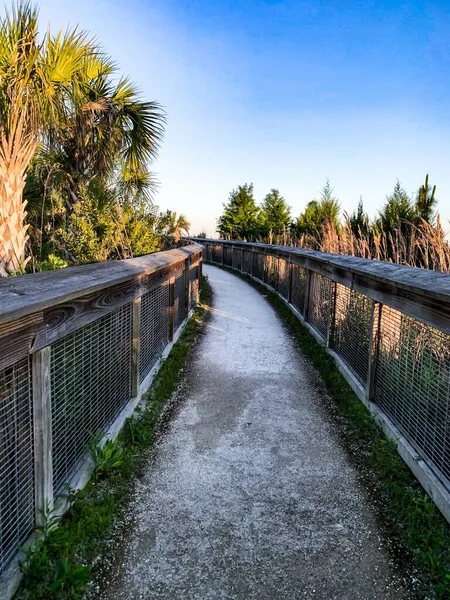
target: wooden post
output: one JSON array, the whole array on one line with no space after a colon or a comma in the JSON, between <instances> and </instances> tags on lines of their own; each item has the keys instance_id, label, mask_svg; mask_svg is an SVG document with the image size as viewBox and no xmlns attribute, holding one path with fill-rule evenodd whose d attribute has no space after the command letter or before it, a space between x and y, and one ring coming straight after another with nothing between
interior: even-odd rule
<instances>
[{"instance_id":1,"label":"wooden post","mask_svg":"<svg viewBox=\"0 0 450 600\"><path fill-rule=\"evenodd\" d=\"M132 397L137 397L139 393L140 377L139 369L140 365L140 345L141 313L141 297L140 297L133 300L132 325L133 336L132 341Z\"/></svg>"},{"instance_id":2,"label":"wooden post","mask_svg":"<svg viewBox=\"0 0 450 600\"><path fill-rule=\"evenodd\" d=\"M53 509L54 503L52 455L52 425L51 402L51 347L48 346L35 352L32 356L33 405L34 447L35 481L36 523L41 526L45 523L46 512Z\"/></svg>"},{"instance_id":3,"label":"wooden post","mask_svg":"<svg viewBox=\"0 0 450 600\"><path fill-rule=\"evenodd\" d=\"M278 293L279 287L279 278L280 264L280 260L279 258L275 258L276 262L276 266L277 270L276 271L275 289Z\"/></svg>"},{"instance_id":4,"label":"wooden post","mask_svg":"<svg viewBox=\"0 0 450 600\"><path fill-rule=\"evenodd\" d=\"M195 303L198 304L199 302L200 291L201 279L201 261L199 261L196 266L195 269L196 284L197 283L195 290L196 288Z\"/></svg>"},{"instance_id":5,"label":"wooden post","mask_svg":"<svg viewBox=\"0 0 450 600\"><path fill-rule=\"evenodd\" d=\"M335 326L335 315L337 295L337 283L330 280L329 300L329 304L328 321L327 328L326 347L330 347L333 343L334 330Z\"/></svg>"},{"instance_id":6,"label":"wooden post","mask_svg":"<svg viewBox=\"0 0 450 600\"><path fill-rule=\"evenodd\" d=\"M310 270L306 270L305 287L303 317L306 323L309 319L310 297L312 284L312 273Z\"/></svg>"},{"instance_id":7,"label":"wooden post","mask_svg":"<svg viewBox=\"0 0 450 600\"><path fill-rule=\"evenodd\" d=\"M382 310L382 304L372 301L372 305L369 334L369 356L368 375L366 387L366 396L369 401L373 401L374 393L375 381L380 333Z\"/></svg>"},{"instance_id":8,"label":"wooden post","mask_svg":"<svg viewBox=\"0 0 450 600\"><path fill-rule=\"evenodd\" d=\"M169 330L168 341L172 343L174 336L174 310L175 292L174 288L175 284L175 277L172 276L169 280Z\"/></svg>"},{"instance_id":9,"label":"wooden post","mask_svg":"<svg viewBox=\"0 0 450 600\"><path fill-rule=\"evenodd\" d=\"M185 278L185 317L187 318L190 308L190 267L191 261L188 257L185 262L184 276Z\"/></svg>"},{"instance_id":10,"label":"wooden post","mask_svg":"<svg viewBox=\"0 0 450 600\"><path fill-rule=\"evenodd\" d=\"M293 263L289 262L288 265L288 303L291 304L292 302L292 296L293 276L293 271L294 267Z\"/></svg>"}]
</instances>

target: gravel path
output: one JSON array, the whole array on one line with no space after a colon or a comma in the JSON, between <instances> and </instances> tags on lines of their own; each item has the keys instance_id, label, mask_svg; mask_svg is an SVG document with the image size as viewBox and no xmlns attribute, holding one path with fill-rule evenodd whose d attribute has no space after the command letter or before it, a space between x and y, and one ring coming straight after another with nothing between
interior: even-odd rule
<instances>
[{"instance_id":1,"label":"gravel path","mask_svg":"<svg viewBox=\"0 0 450 600\"><path fill-rule=\"evenodd\" d=\"M187 390L182 405L163 438L144 478L139 482L131 507L132 521L119 566L101 596L109 600L154 600L158 599L201 600L237 599L262 600L313 598L326 600L405 599L409 597L393 566L385 541L354 471L326 413L315 373L295 347L293 340L267 301L254 288L228 273L211 266L205 267L214 293L212 316L186 376Z\"/></svg>"}]
</instances>

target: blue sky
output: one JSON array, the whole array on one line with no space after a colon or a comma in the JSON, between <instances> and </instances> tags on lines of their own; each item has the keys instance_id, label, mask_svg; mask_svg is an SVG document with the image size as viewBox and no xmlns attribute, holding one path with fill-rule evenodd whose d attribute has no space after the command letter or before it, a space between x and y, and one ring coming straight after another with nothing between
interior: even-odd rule
<instances>
[{"instance_id":1,"label":"blue sky","mask_svg":"<svg viewBox=\"0 0 450 600\"><path fill-rule=\"evenodd\" d=\"M203 229L213 236L216 221L230 190L241 183L253 181L258 201L273 187L279 188L297 216L329 178L343 210L352 211L361 194L369 214L374 216L398 178L410 194L421 185L427 171L436 187L446 230L450 213L450 9L449 0L430 2L386 0L257 1L105 0L43 0L39 3L42 29L50 22L53 29L76 23L96 36L125 72L138 83L145 98L159 101L165 108L169 123L159 159L153 166L161 185L155 201L162 209L169 208L185 214L192 223L193 234Z\"/></svg>"}]
</instances>

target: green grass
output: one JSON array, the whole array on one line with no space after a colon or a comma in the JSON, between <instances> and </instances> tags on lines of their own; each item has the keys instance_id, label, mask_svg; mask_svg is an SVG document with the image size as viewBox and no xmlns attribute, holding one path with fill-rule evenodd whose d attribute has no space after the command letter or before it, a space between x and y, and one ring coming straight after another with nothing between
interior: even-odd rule
<instances>
[{"instance_id":1,"label":"green grass","mask_svg":"<svg viewBox=\"0 0 450 600\"><path fill-rule=\"evenodd\" d=\"M98 447L98 440L88 446L96 468L91 479L83 490L76 492L69 489L66 495L71 507L61 519L55 517L54 512L47 510L40 531L42 538L26 555L22 565L23 580L14 600L74 600L82 598L88 584L102 567L102 557L108 555L113 528L122 518L133 487L133 483L142 473L158 434L162 416L168 420L168 402L180 381L184 366L191 350L203 328L211 296L210 288L205 278L202 282L200 303L168 357L162 364L142 405L126 423L116 442L107 443L102 450Z\"/></svg>"},{"instance_id":2,"label":"green grass","mask_svg":"<svg viewBox=\"0 0 450 600\"><path fill-rule=\"evenodd\" d=\"M435 598L441 600L450 598L450 526L398 454L394 443L386 437L365 406L361 403L339 371L333 359L300 322L280 297L249 277L226 267L221 267L245 280L265 294L293 334L300 349L319 372L332 402L331 411L339 423L338 430L380 519L389 534L399 560L418 581L415 587L418 598Z\"/></svg>"}]
</instances>

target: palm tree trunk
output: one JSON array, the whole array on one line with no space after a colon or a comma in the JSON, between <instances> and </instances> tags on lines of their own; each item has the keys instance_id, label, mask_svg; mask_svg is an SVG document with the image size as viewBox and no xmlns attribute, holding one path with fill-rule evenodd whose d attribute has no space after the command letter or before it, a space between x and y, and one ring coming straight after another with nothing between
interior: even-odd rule
<instances>
[{"instance_id":1,"label":"palm tree trunk","mask_svg":"<svg viewBox=\"0 0 450 600\"><path fill-rule=\"evenodd\" d=\"M23 200L23 192L25 181L23 165L7 164L0 160L0 276L5 277L12 273L23 269L26 265L25 254L25 248L28 237L27 232L28 227L25 223L26 212L25 208L26 204Z\"/></svg>"}]
</instances>

